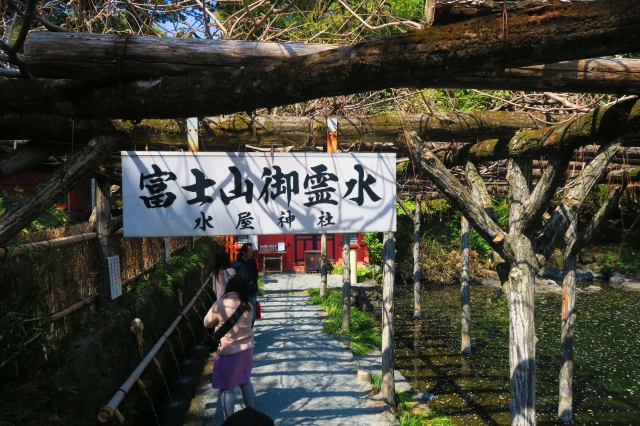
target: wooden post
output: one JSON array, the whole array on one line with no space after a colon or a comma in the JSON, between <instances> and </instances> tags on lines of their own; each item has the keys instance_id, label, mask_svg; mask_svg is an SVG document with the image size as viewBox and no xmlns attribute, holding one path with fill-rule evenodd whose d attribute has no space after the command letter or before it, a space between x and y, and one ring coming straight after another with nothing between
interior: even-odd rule
<instances>
[{"instance_id":1,"label":"wooden post","mask_svg":"<svg viewBox=\"0 0 640 426\"><path fill-rule=\"evenodd\" d=\"M350 238L350 234L344 233L342 236L342 259L343 277L342 300L342 331L345 332L349 331L350 327L350 317L351 295L350 270L350 246L349 242Z\"/></svg>"},{"instance_id":2,"label":"wooden post","mask_svg":"<svg viewBox=\"0 0 640 426\"><path fill-rule=\"evenodd\" d=\"M413 218L414 220L414 248L413 252L414 270L414 319L422 319L420 296L420 233L421 211L421 203L419 197L416 197L416 210Z\"/></svg>"},{"instance_id":3,"label":"wooden post","mask_svg":"<svg viewBox=\"0 0 640 426\"><path fill-rule=\"evenodd\" d=\"M461 352L466 355L471 354L470 327L470 305L469 282L469 234L470 228L469 223L464 216L462 216L461 223L461 262L462 266L461 281L461 329L462 333L461 340Z\"/></svg>"},{"instance_id":4,"label":"wooden post","mask_svg":"<svg viewBox=\"0 0 640 426\"><path fill-rule=\"evenodd\" d=\"M391 407L395 409L394 355L394 333L393 324L394 302L395 259L395 241L393 232L384 232L383 253L384 257L383 264L383 278L384 286L383 290L382 333L382 374L381 399L385 401Z\"/></svg>"},{"instance_id":5,"label":"wooden post","mask_svg":"<svg viewBox=\"0 0 640 426\"><path fill-rule=\"evenodd\" d=\"M98 235L99 247L99 271L101 294L110 295L110 287L108 261L107 258L113 255L113 243L111 233L108 224L110 217L110 183L108 178L104 179L99 179L96 183L96 226Z\"/></svg>"},{"instance_id":6,"label":"wooden post","mask_svg":"<svg viewBox=\"0 0 640 426\"><path fill-rule=\"evenodd\" d=\"M323 300L326 296L327 288L327 237L325 232L321 236L321 277L320 292L320 296Z\"/></svg>"},{"instance_id":7,"label":"wooden post","mask_svg":"<svg viewBox=\"0 0 640 426\"><path fill-rule=\"evenodd\" d=\"M558 418L564 423L573 424L572 392L573 370L573 345L574 335L575 313L576 275L576 256L573 251L577 236L577 218L571 222L570 227L565 236L567 245L564 256L563 275L563 286L561 326L561 367L559 377L559 397Z\"/></svg>"}]
</instances>

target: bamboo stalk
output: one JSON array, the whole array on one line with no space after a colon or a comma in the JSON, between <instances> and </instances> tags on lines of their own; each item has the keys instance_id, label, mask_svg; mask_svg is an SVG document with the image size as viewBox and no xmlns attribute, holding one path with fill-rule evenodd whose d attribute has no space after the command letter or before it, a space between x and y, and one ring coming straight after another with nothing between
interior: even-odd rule
<instances>
[{"instance_id":1,"label":"bamboo stalk","mask_svg":"<svg viewBox=\"0 0 640 426\"><path fill-rule=\"evenodd\" d=\"M92 232L73 236L38 242L19 245L12 248L0 248L0 258L4 258L7 259L12 257L30 252L48 249L49 248L54 248L63 246L92 240L97 238L97 233Z\"/></svg>"},{"instance_id":2,"label":"bamboo stalk","mask_svg":"<svg viewBox=\"0 0 640 426\"><path fill-rule=\"evenodd\" d=\"M85 306L90 304L94 302L99 298L99 294L95 294L86 298L66 309L55 314L51 315L51 321L57 321L70 314L80 309Z\"/></svg>"},{"instance_id":3,"label":"bamboo stalk","mask_svg":"<svg viewBox=\"0 0 640 426\"><path fill-rule=\"evenodd\" d=\"M98 412L98 420L101 422L106 422L112 418L115 411L133 385L137 383L138 379L146 368L152 361L160 349L167 340L169 336L175 329L183 317L185 317L206 286L210 279L210 275L204 282L198 291L183 310L151 349L129 377L116 392L109 402Z\"/></svg>"}]
</instances>

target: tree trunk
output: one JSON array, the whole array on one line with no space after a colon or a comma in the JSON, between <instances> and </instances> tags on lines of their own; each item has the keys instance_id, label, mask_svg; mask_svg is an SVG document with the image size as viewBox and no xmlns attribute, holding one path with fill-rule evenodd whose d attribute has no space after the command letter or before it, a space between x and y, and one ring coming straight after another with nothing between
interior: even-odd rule
<instances>
[{"instance_id":1,"label":"tree trunk","mask_svg":"<svg viewBox=\"0 0 640 426\"><path fill-rule=\"evenodd\" d=\"M531 256L536 256L531 249L531 243L523 236L519 236L516 247L519 262L515 263L510 272L509 279L509 334L510 338L509 351L511 386L511 399L510 403L511 421L511 426L531 426L536 424L536 382L535 357L534 288L534 279L535 273L529 263Z\"/></svg>"},{"instance_id":2,"label":"tree trunk","mask_svg":"<svg viewBox=\"0 0 640 426\"><path fill-rule=\"evenodd\" d=\"M108 178L98 180L96 186L96 227L98 235L99 249L99 274L101 286L101 293L104 295L110 295L110 284L108 262L108 257L113 256L113 239L111 233L112 232L109 226L110 216L110 183Z\"/></svg>"},{"instance_id":3,"label":"tree trunk","mask_svg":"<svg viewBox=\"0 0 640 426\"><path fill-rule=\"evenodd\" d=\"M118 145L118 141L114 138L99 136L93 140L44 181L37 186L31 194L8 208L0 217L0 245L6 244L10 239L54 204L56 200L65 194L81 181L91 174Z\"/></svg>"},{"instance_id":4,"label":"tree trunk","mask_svg":"<svg viewBox=\"0 0 640 426\"><path fill-rule=\"evenodd\" d=\"M32 76L38 78L87 79L99 79L116 81L146 79L172 75L181 75L223 67L265 67L289 59L338 48L338 45L294 43L258 42L253 41L178 39L162 37L145 37L130 35L102 34L83 34L56 32L31 32L24 46L27 67Z\"/></svg>"},{"instance_id":5,"label":"tree trunk","mask_svg":"<svg viewBox=\"0 0 640 426\"><path fill-rule=\"evenodd\" d=\"M321 237L321 277L320 292L320 296L323 300L326 296L327 288L327 238L326 233L323 233Z\"/></svg>"},{"instance_id":6,"label":"tree trunk","mask_svg":"<svg viewBox=\"0 0 640 426\"><path fill-rule=\"evenodd\" d=\"M576 317L575 311L576 275L576 256L589 241L597 229L616 205L625 188L624 184L611 188L603 204L582 233L578 234L577 225L577 217L572 221L564 236L566 245L564 253L563 274L563 290L561 324L561 367L559 377L559 397L558 418L565 423L573 423L572 391L573 371L573 352L574 326Z\"/></svg>"},{"instance_id":7,"label":"tree trunk","mask_svg":"<svg viewBox=\"0 0 640 426\"><path fill-rule=\"evenodd\" d=\"M443 78L481 69L494 70L576 59L637 51L640 47L637 31L640 21L640 4L634 0L598 0L591 2L553 4L509 14L509 42L503 40L502 17L487 16L443 27L435 27L382 38L290 60L272 68L235 68L183 76L162 77L154 80L104 84L83 80L55 81L39 79L0 81L0 91L5 99L0 105L0 113L51 113L78 118L124 118L129 119L201 116L227 114L264 107L269 108L319 98L392 88L442 86ZM507 51L508 64L503 60Z\"/></svg>"},{"instance_id":8,"label":"tree trunk","mask_svg":"<svg viewBox=\"0 0 640 426\"><path fill-rule=\"evenodd\" d=\"M509 319L510 341L509 347L511 380L511 401L510 406L512 426L530 426L536 424L535 328L534 306L535 302L535 277L538 267L531 242L522 232L524 228L523 214L531 193L531 175L532 163L530 158L510 158L508 163L510 212L509 213L509 235L514 238L512 247L516 257L509 275Z\"/></svg>"},{"instance_id":9,"label":"tree trunk","mask_svg":"<svg viewBox=\"0 0 640 426\"><path fill-rule=\"evenodd\" d=\"M25 45L27 67L33 77L55 79L141 80L169 76L177 76L218 69L246 67L263 68L285 62L289 59L345 47L340 45L258 42L252 41L179 39L101 34L84 34L80 36L74 33L32 32ZM631 94L636 94L640 88L640 61L633 59L622 59L594 58L539 65L482 71L471 69L454 77L445 75L438 83L439 87L456 88L500 89ZM429 7L429 1L425 1L425 12Z\"/></svg>"},{"instance_id":10,"label":"tree trunk","mask_svg":"<svg viewBox=\"0 0 640 426\"><path fill-rule=\"evenodd\" d=\"M382 315L382 383L380 394L381 399L386 402L389 406L395 409L394 353L394 326L393 322L394 312L394 292L395 270L395 241L393 232L385 232L383 244L383 292Z\"/></svg>"},{"instance_id":11,"label":"tree trunk","mask_svg":"<svg viewBox=\"0 0 640 426\"><path fill-rule=\"evenodd\" d=\"M25 145L17 148L0 159L0 182L9 177L23 170L28 169L34 166L38 163L44 160L54 153L60 151L60 147L50 146L44 144L40 144L36 142L30 142Z\"/></svg>"},{"instance_id":12,"label":"tree trunk","mask_svg":"<svg viewBox=\"0 0 640 426\"><path fill-rule=\"evenodd\" d=\"M343 332L348 332L350 328L351 289L350 276L350 234L345 234L342 234L343 244L342 254L343 284L342 293L342 324L341 328Z\"/></svg>"},{"instance_id":13,"label":"tree trunk","mask_svg":"<svg viewBox=\"0 0 640 426\"><path fill-rule=\"evenodd\" d=\"M438 156L444 164L450 167L465 164L468 160L475 163L507 158L538 155L544 152L548 154L571 150L598 141L609 141L625 133L637 131L640 126L640 101L632 99L608 107L597 108L586 114L550 128L522 131L512 138L508 139L493 139L463 146L459 149L438 152ZM637 143L637 138L632 137L633 143Z\"/></svg>"},{"instance_id":14,"label":"tree trunk","mask_svg":"<svg viewBox=\"0 0 640 426\"><path fill-rule=\"evenodd\" d=\"M471 354L471 349L470 326L471 321L470 316L470 303L469 280L469 235L470 229L469 222L462 215L461 224L461 263L462 265L461 280L461 352L465 355Z\"/></svg>"},{"instance_id":15,"label":"tree trunk","mask_svg":"<svg viewBox=\"0 0 640 426\"><path fill-rule=\"evenodd\" d=\"M563 283L561 327L561 365L559 377L559 397L558 418L564 423L569 424L573 424L573 409L572 405L573 399L572 385L573 379L573 350L575 315L576 271L576 256L572 250L577 238L577 219L573 219L566 235L567 248L566 248L563 262Z\"/></svg>"},{"instance_id":16,"label":"tree trunk","mask_svg":"<svg viewBox=\"0 0 640 426\"><path fill-rule=\"evenodd\" d=\"M420 242L421 208L421 201L417 196L416 201L416 210L414 216L414 236L413 259L414 266L413 270L414 274L414 319L421 319L422 317L420 296L421 298L420 289L421 286L420 281Z\"/></svg>"},{"instance_id":17,"label":"tree trunk","mask_svg":"<svg viewBox=\"0 0 640 426\"><path fill-rule=\"evenodd\" d=\"M523 129L539 129L548 127L547 122L566 120L566 115L550 115L532 112L477 111L468 113L396 114L338 117L338 137L342 144L363 143L363 150L379 149L384 142L403 149L405 145L401 137L404 130L413 130L426 140L455 140L461 142L482 140L492 138L510 138ZM144 149L145 144L163 150L187 150L187 128L185 119L142 120L139 124L118 120L88 120L74 121L58 116L42 114L0 114L0 136L5 139L30 139L43 141L43 146L52 146L51 142L74 142L85 145L96 133L105 135L118 134L123 138L122 150ZM230 115L203 118L199 124L199 140L211 151L223 151L236 150L239 143L266 146L273 144L298 147L326 145L327 122L323 117L249 116L244 114Z\"/></svg>"}]
</instances>

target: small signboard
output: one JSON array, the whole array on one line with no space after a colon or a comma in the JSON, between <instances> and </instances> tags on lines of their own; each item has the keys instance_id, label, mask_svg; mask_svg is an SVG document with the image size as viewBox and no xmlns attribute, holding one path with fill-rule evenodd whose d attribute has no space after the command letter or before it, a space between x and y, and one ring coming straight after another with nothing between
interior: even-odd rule
<instances>
[{"instance_id":1,"label":"small signboard","mask_svg":"<svg viewBox=\"0 0 640 426\"><path fill-rule=\"evenodd\" d=\"M117 254L116 256L108 257L108 263L110 283L111 297L112 300L122 295L122 283L121 278L119 257Z\"/></svg>"},{"instance_id":2,"label":"small signboard","mask_svg":"<svg viewBox=\"0 0 640 426\"><path fill-rule=\"evenodd\" d=\"M165 259L166 263L169 263L171 259L171 252L170 243L170 239L169 237L165 237L164 239L165 251Z\"/></svg>"},{"instance_id":3,"label":"small signboard","mask_svg":"<svg viewBox=\"0 0 640 426\"><path fill-rule=\"evenodd\" d=\"M277 243L278 251L280 252L284 252L285 250L285 243L283 242L279 242Z\"/></svg>"}]
</instances>

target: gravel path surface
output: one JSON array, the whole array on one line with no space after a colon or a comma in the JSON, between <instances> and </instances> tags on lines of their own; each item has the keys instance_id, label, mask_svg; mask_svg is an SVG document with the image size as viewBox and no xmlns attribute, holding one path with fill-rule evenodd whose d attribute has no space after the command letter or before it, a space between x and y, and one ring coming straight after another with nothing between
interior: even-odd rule
<instances>
[{"instance_id":1,"label":"gravel path surface","mask_svg":"<svg viewBox=\"0 0 640 426\"><path fill-rule=\"evenodd\" d=\"M360 425L365 426L398 424L387 405L366 396L372 385L358 383L356 377L356 363L352 354L345 346L322 331L322 311L307 303L308 295L270 294L261 298L263 318L256 322L256 342L252 380L256 395L255 408L267 414L279 425ZM211 388L210 379L213 357L210 357L205 368L184 424L190 426L213 426L222 424L221 406L218 401L218 391ZM266 290L288 291L299 285L319 286L319 275L309 275L307 284L286 281L274 283L269 281L276 274L267 274ZM243 407L241 394L237 389L236 402L236 412Z\"/></svg>"},{"instance_id":2,"label":"gravel path surface","mask_svg":"<svg viewBox=\"0 0 640 426\"><path fill-rule=\"evenodd\" d=\"M302 291L313 288L320 288L320 274L316 273L308 274L304 273L285 273L281 274L275 273L268 273L262 275L265 283L264 288L268 293L293 292L298 291ZM342 275L333 275L329 274L327 277L327 283L329 287L342 288Z\"/></svg>"}]
</instances>

